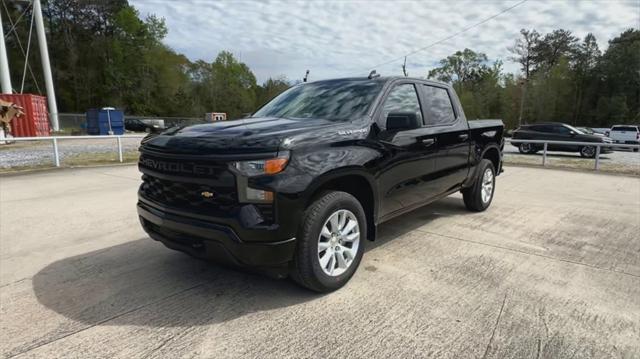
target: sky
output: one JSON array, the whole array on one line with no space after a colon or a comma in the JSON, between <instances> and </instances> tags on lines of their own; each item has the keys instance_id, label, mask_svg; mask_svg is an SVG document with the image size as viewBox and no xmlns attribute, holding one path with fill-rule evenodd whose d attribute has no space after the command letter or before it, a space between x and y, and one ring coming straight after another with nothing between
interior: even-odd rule
<instances>
[{"instance_id":1,"label":"sky","mask_svg":"<svg viewBox=\"0 0 640 359\"><path fill-rule=\"evenodd\" d=\"M283 76L292 81L302 79L308 68L310 80L352 76L365 76L374 68L382 75L402 75L402 60L381 66L376 66L444 39L518 4L522 0L465 1L461 0L431 1L427 0L417 1L329 1L315 0L299 1L129 0L143 17L152 14L165 18L168 34L164 41L168 46L194 60L213 61L220 51L227 50L249 66L256 76L258 83ZM518 72L518 65L508 60L508 49L520 35L520 28L534 29L543 34L559 28L567 29L580 38L591 32L596 36L601 50L607 49L607 41L628 28L640 28L640 0L569 1L557 0L529 0L512 9L465 32L407 58L407 70L410 76L425 77L429 69L436 67L439 60L457 51L466 48L485 53L491 61L502 59L506 72Z\"/></svg>"}]
</instances>

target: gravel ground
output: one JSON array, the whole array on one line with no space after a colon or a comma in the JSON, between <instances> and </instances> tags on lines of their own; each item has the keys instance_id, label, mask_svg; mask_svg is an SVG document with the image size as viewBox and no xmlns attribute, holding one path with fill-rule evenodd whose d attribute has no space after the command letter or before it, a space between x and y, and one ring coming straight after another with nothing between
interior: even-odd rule
<instances>
[{"instance_id":1,"label":"gravel ground","mask_svg":"<svg viewBox=\"0 0 640 359\"><path fill-rule=\"evenodd\" d=\"M9 145L0 145L0 169L6 169L15 167L38 166L53 164L53 147L51 141L35 141L33 142L19 142ZM117 143L115 139L76 139L58 141L61 164L64 165L65 159L75 156L92 153L97 154L105 154L112 153L115 159L117 156ZM123 152L131 152L136 151L142 138L123 138L122 142Z\"/></svg>"},{"instance_id":2,"label":"gravel ground","mask_svg":"<svg viewBox=\"0 0 640 359\"><path fill-rule=\"evenodd\" d=\"M600 169L604 171L640 175L640 153L627 150L621 150L605 154L600 155ZM547 155L547 166L554 167L584 169L593 169L595 165L594 159L582 158L579 153L549 151ZM517 147L507 144L504 149L505 161L506 164L542 165L542 151L535 154L520 154Z\"/></svg>"}]
</instances>

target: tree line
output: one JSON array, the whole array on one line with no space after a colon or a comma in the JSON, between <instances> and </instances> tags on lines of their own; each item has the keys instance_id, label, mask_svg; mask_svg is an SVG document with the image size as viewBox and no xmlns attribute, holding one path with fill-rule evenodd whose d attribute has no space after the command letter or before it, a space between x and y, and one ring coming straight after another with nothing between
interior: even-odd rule
<instances>
[{"instance_id":1,"label":"tree line","mask_svg":"<svg viewBox=\"0 0 640 359\"><path fill-rule=\"evenodd\" d=\"M248 66L238 61L230 52L222 51L212 62L192 61L162 43L167 31L164 19L151 15L143 19L137 10L125 0L84 1L70 0L47 0L42 5L59 112L82 113L87 109L104 106L113 106L124 109L127 114L154 116L204 117L204 112L226 112L232 118L250 112L290 86L287 78L273 78L258 86L255 77ZM8 2L9 17L3 21L13 85L15 91L20 91L29 33L29 21L32 10L28 2ZM25 93L43 93L44 84L37 47L32 43L24 89ZM13 22L22 16L22 21L10 32Z\"/></svg>"},{"instance_id":2,"label":"tree line","mask_svg":"<svg viewBox=\"0 0 640 359\"><path fill-rule=\"evenodd\" d=\"M534 30L523 29L509 50L512 55L508 60L519 64L521 73L517 75L503 72L503 61L489 62L485 54L468 49L457 52L440 61L439 66L428 73L428 77L452 83L459 95L468 118L503 118L508 128L515 128L521 123L529 123L553 121L593 127L609 127L614 124L629 123L640 124L640 30L629 29L609 41L607 49L603 52L599 49L594 34L588 34L581 40L572 35L570 31L559 29L543 35Z\"/></svg>"},{"instance_id":3,"label":"tree line","mask_svg":"<svg viewBox=\"0 0 640 359\"><path fill-rule=\"evenodd\" d=\"M212 63L202 60L192 61L162 43L168 31L163 19L152 15L142 18L137 10L125 0L84 1L70 0L42 1L59 111L81 113L91 107L114 106L134 115L203 117L205 112L226 112L232 119L251 112L290 86L291 82L285 78L272 78L259 85L250 68L226 51L220 52ZM521 73L516 75L503 71L503 61L490 62L485 54L469 49L459 51L440 61L439 66L428 73L428 77L452 83L459 95L468 118L503 118L510 129L522 122L558 121L596 127L607 127L615 123L640 123L640 30L630 29L610 40L606 51L599 50L595 37L590 34L580 41L568 31L560 29L543 35L534 30L523 30L510 49L512 55L508 60L520 64ZM8 19L3 21L14 89L20 90L29 32L30 6L28 2L12 2L6 7ZM44 87L37 48L32 43L23 92L41 93ZM21 23L14 23L24 13Z\"/></svg>"}]
</instances>

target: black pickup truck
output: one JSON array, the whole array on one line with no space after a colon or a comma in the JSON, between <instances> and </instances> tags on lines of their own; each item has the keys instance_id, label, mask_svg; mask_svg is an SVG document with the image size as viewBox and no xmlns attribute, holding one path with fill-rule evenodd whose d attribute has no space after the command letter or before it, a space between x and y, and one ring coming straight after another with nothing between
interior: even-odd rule
<instances>
[{"instance_id":1,"label":"black pickup truck","mask_svg":"<svg viewBox=\"0 0 640 359\"><path fill-rule=\"evenodd\" d=\"M483 211L491 204L495 187L495 177L501 172L504 125L500 120L467 121L453 87L442 83L403 77L330 79L296 85L269 102L248 118L171 129L142 141L139 169L143 173L137 208L142 226L148 234L168 247L202 258L253 268L281 277L288 274L301 285L319 292L331 291L343 286L355 272L363 256L365 240L375 240L377 224L459 191L470 211Z\"/></svg>"}]
</instances>

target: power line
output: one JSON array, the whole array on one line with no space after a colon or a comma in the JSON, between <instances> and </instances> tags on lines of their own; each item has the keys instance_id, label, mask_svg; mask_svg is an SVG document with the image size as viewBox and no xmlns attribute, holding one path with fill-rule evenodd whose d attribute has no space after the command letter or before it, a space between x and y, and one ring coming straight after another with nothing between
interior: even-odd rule
<instances>
[{"instance_id":1,"label":"power line","mask_svg":"<svg viewBox=\"0 0 640 359\"><path fill-rule=\"evenodd\" d=\"M436 45L440 44L453 38L461 34L466 32L471 29L481 25L511 10L519 6L528 1L529 0L523 0L479 22L469 26L465 28L460 31L453 34L437 41L421 48L412 51L406 54L380 64L370 67L369 70L374 69L404 59L405 57L413 55L417 53L428 49Z\"/></svg>"}]
</instances>

